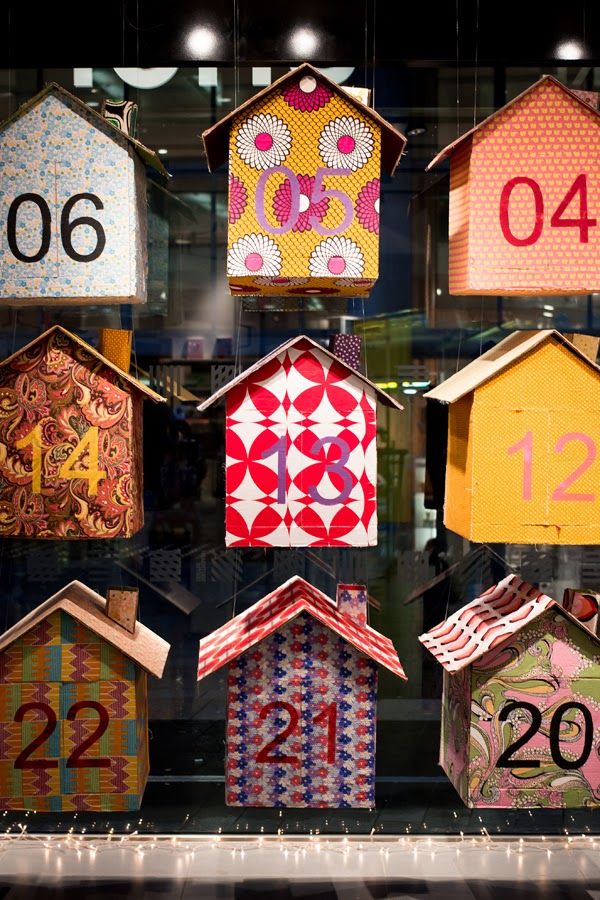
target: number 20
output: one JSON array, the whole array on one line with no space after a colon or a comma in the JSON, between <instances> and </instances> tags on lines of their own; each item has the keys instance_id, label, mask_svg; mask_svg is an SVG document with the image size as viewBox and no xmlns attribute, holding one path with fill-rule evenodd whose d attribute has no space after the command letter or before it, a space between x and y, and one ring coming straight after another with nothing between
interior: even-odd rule
<instances>
[{"instance_id":1,"label":"number 20","mask_svg":"<svg viewBox=\"0 0 600 900\"><path fill-rule=\"evenodd\" d=\"M561 435L558 439L554 448L554 453L562 453L568 444L574 442L583 443L587 451L585 459L554 489L551 499L555 501L574 501L593 502L596 494L590 493L568 493L567 489L585 473L593 464L598 454L594 440L587 434L576 432L572 432ZM519 452L523 452L522 500L528 501L532 499L533 489L533 434L530 430L523 438L508 449L506 453L510 456Z\"/></svg>"}]
</instances>

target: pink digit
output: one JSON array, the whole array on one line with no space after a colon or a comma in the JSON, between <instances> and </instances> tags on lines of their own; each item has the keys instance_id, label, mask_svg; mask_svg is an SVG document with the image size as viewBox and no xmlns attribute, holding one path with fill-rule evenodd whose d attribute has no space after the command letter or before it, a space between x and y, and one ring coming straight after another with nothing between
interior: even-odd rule
<instances>
[{"instance_id":1,"label":"pink digit","mask_svg":"<svg viewBox=\"0 0 600 900\"><path fill-rule=\"evenodd\" d=\"M533 488L532 471L533 443L533 432L528 432L522 439L507 450L508 456L523 450L524 458L524 465L522 489L522 499L527 501L532 499L532 486Z\"/></svg>"},{"instance_id":2,"label":"pink digit","mask_svg":"<svg viewBox=\"0 0 600 900\"><path fill-rule=\"evenodd\" d=\"M267 169L261 173L257 186L255 196L255 211L259 223L264 230L272 234L282 234L291 230L296 223L300 213L300 189L298 179L292 170L285 166L275 166ZM265 217L265 194L266 184L270 176L278 172L287 175L290 185L290 214L287 222L280 226L272 226Z\"/></svg>"},{"instance_id":3,"label":"pink digit","mask_svg":"<svg viewBox=\"0 0 600 900\"><path fill-rule=\"evenodd\" d=\"M578 441L584 444L587 449L587 455L581 464L569 475L560 483L553 493L552 500L563 501L563 500L591 502L595 501L595 494L589 493L566 493L566 491L577 479L581 477L594 462L597 455L597 450L594 440L589 436L583 433L573 432L562 435L558 440L555 447L555 453L561 453L568 443Z\"/></svg>"}]
</instances>

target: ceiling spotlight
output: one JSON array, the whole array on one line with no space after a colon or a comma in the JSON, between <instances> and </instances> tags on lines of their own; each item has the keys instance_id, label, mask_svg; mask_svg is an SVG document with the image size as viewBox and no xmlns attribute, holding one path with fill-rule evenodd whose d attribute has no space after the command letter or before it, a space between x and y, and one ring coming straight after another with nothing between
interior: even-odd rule
<instances>
[{"instance_id":1,"label":"ceiling spotlight","mask_svg":"<svg viewBox=\"0 0 600 900\"><path fill-rule=\"evenodd\" d=\"M569 40L562 41L556 46L555 55L557 58L567 60L575 60L584 58L586 51L583 43L575 39L567 39Z\"/></svg>"},{"instance_id":2,"label":"ceiling spotlight","mask_svg":"<svg viewBox=\"0 0 600 900\"><path fill-rule=\"evenodd\" d=\"M307 27L299 27L292 31L288 40L290 50L296 57L305 58L314 55L318 48L319 44L319 37L317 32L311 28Z\"/></svg>"},{"instance_id":3,"label":"ceiling spotlight","mask_svg":"<svg viewBox=\"0 0 600 900\"><path fill-rule=\"evenodd\" d=\"M205 26L199 26L192 29L187 36L186 41L186 47L190 54L199 59L210 57L216 49L218 42L217 33L212 29Z\"/></svg>"},{"instance_id":4,"label":"ceiling spotlight","mask_svg":"<svg viewBox=\"0 0 600 900\"><path fill-rule=\"evenodd\" d=\"M407 133L408 136L415 136L420 135L424 133L426 133L427 129L426 127L415 127L408 130Z\"/></svg>"},{"instance_id":5,"label":"ceiling spotlight","mask_svg":"<svg viewBox=\"0 0 600 900\"><path fill-rule=\"evenodd\" d=\"M168 149L166 148L158 148L157 153L160 155L164 155L168 154Z\"/></svg>"}]
</instances>

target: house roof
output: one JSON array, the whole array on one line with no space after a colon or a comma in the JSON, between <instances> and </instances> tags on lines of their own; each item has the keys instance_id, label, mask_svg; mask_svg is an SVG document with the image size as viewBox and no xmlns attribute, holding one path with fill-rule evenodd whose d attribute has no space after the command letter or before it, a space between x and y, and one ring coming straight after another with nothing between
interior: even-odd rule
<instances>
[{"instance_id":1,"label":"house roof","mask_svg":"<svg viewBox=\"0 0 600 900\"><path fill-rule=\"evenodd\" d=\"M590 636L600 646L600 640L551 598L515 575L509 575L431 630L418 638L448 673L456 673L476 661L489 651L500 645L546 611L554 607L563 615Z\"/></svg>"},{"instance_id":2,"label":"house roof","mask_svg":"<svg viewBox=\"0 0 600 900\"><path fill-rule=\"evenodd\" d=\"M276 80L239 106L202 134L209 170L213 171L228 159L229 147L229 131L234 120L239 114L289 82L308 74L326 84L328 88L341 97L381 129L381 143L382 167L389 175L393 174L399 162L407 142L407 138L370 107L355 98L342 87L327 77L317 69L305 62Z\"/></svg>"},{"instance_id":3,"label":"house roof","mask_svg":"<svg viewBox=\"0 0 600 900\"><path fill-rule=\"evenodd\" d=\"M467 132L453 141L440 151L428 165L425 170L428 171L449 156L480 129L506 110L519 102L530 93L536 90L544 83L552 83L557 86L567 95L582 105L586 110L594 113L600 118L600 113L580 96L551 75L544 75L536 82L475 126Z\"/></svg>"},{"instance_id":4,"label":"house roof","mask_svg":"<svg viewBox=\"0 0 600 900\"><path fill-rule=\"evenodd\" d=\"M162 675L170 647L168 643L141 623L137 622L133 635L105 614L106 600L101 596L79 581L73 581L37 607L0 636L0 653L57 610L62 610L128 657L145 670L159 679Z\"/></svg>"},{"instance_id":5,"label":"house roof","mask_svg":"<svg viewBox=\"0 0 600 900\"><path fill-rule=\"evenodd\" d=\"M102 127L115 137L128 142L135 151L146 164L152 167L164 176L170 177L156 152L150 149L133 137L126 134L111 124L109 120L87 104L55 82L50 82L40 91L20 106L7 118L0 123L0 132L27 113L47 96L53 92L71 105L85 113L97 127Z\"/></svg>"},{"instance_id":6,"label":"house roof","mask_svg":"<svg viewBox=\"0 0 600 900\"><path fill-rule=\"evenodd\" d=\"M222 397L237 385L249 378L280 354L294 347L301 350L315 349L344 367L351 374L374 390L379 399L384 405L401 410L405 409L399 402L379 388L365 376L345 363L327 349L307 336L300 335L294 337L283 343L223 386L197 407L198 411L203 411Z\"/></svg>"},{"instance_id":7,"label":"house roof","mask_svg":"<svg viewBox=\"0 0 600 900\"><path fill-rule=\"evenodd\" d=\"M55 325L0 362L0 368L9 364L30 348L41 342L54 333L61 333L78 345L104 365L113 371L134 388L155 402L166 402L166 398L155 392L106 358L93 347L76 335L70 332L59 325Z\"/></svg>"},{"instance_id":8,"label":"house roof","mask_svg":"<svg viewBox=\"0 0 600 900\"><path fill-rule=\"evenodd\" d=\"M376 662L400 677L407 679L392 642L369 626L359 624L347 615L339 611L334 600L298 576L294 576L268 595L200 641L198 669L198 680L204 678L230 662L303 612L307 612Z\"/></svg>"},{"instance_id":9,"label":"house roof","mask_svg":"<svg viewBox=\"0 0 600 900\"><path fill-rule=\"evenodd\" d=\"M530 332L522 331L513 332L489 350L425 394L425 397L445 403L452 403L465 396L547 341L554 340L562 344L572 353L587 364L595 373L600 373L600 367L595 363L558 331L551 329Z\"/></svg>"}]
</instances>

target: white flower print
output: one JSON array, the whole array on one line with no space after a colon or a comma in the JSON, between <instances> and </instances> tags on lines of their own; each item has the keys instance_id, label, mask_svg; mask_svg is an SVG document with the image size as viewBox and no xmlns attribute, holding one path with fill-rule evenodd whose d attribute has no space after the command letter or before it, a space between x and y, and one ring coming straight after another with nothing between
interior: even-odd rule
<instances>
[{"instance_id":1,"label":"white flower print","mask_svg":"<svg viewBox=\"0 0 600 900\"><path fill-rule=\"evenodd\" d=\"M235 140L237 152L243 161L248 165L257 170L264 170L282 163L289 154L291 147L291 132L284 121L269 113L261 113L250 118L241 126Z\"/></svg>"},{"instance_id":2,"label":"white flower print","mask_svg":"<svg viewBox=\"0 0 600 900\"><path fill-rule=\"evenodd\" d=\"M312 252L309 259L309 272L314 277L321 277L342 276L346 278L356 278L362 275L364 268L364 259L363 254L359 246L347 237L335 236L324 240L317 245Z\"/></svg>"},{"instance_id":3,"label":"white flower print","mask_svg":"<svg viewBox=\"0 0 600 900\"><path fill-rule=\"evenodd\" d=\"M278 275L281 269L282 259L280 250L276 242L266 235L258 233L251 233L236 240L228 251L227 262L227 275L238 277L251 275L272 277Z\"/></svg>"},{"instance_id":4,"label":"white flower print","mask_svg":"<svg viewBox=\"0 0 600 900\"><path fill-rule=\"evenodd\" d=\"M335 168L345 168L356 171L364 166L372 155L374 143L373 135L370 129L362 120L348 116L343 116L330 121L324 128L319 137L319 153L328 167Z\"/></svg>"}]
</instances>

